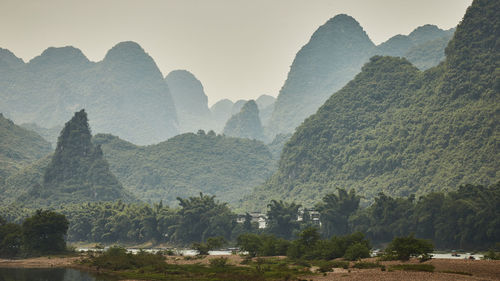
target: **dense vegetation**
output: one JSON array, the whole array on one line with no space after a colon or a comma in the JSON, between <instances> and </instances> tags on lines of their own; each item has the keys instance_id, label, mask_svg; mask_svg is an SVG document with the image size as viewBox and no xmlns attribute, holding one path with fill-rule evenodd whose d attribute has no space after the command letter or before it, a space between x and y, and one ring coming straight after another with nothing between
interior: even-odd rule
<instances>
[{"instance_id":1,"label":"dense vegetation","mask_svg":"<svg viewBox=\"0 0 500 281\"><path fill-rule=\"evenodd\" d=\"M0 217L0 257L4 258L6 257L10 258L14 257L52 254L66 252L66 247L65 236L68 229L68 221L65 216L51 211L37 210L33 216L26 218L22 224L8 223L4 218Z\"/></svg>"},{"instance_id":2,"label":"dense vegetation","mask_svg":"<svg viewBox=\"0 0 500 281\"><path fill-rule=\"evenodd\" d=\"M234 204L240 200L244 194L248 194L253 186L263 183L272 173L275 169L275 161L267 148L262 142L245 139L227 137L210 132L200 131L196 134L190 133L179 135L159 144L143 147L137 146L110 135L98 135L94 137L94 142L102 147L105 157L110 164L111 170L125 186L129 190L138 198L147 202L158 202L162 199L165 204L173 206L177 204L177 197L184 197L194 196L202 192L206 194L215 195L222 201Z\"/></svg>"},{"instance_id":3,"label":"dense vegetation","mask_svg":"<svg viewBox=\"0 0 500 281\"><path fill-rule=\"evenodd\" d=\"M158 143L178 133L176 113L173 101L161 73L152 58L135 42L122 42L113 47L99 63L90 62L81 51L73 47L49 48L26 64L4 49L0 53L0 78L0 112L4 112L17 123L35 123L44 128L60 126L69 119L74 111L84 108L93 116L91 124L96 132L112 133L135 143L142 144Z\"/></svg>"},{"instance_id":4,"label":"dense vegetation","mask_svg":"<svg viewBox=\"0 0 500 281\"><path fill-rule=\"evenodd\" d=\"M223 133L228 136L244 138L252 139L263 140L264 138L263 130L259 115L259 110L255 100L251 100L246 102L240 112L232 116L227 122L224 128Z\"/></svg>"},{"instance_id":5,"label":"dense vegetation","mask_svg":"<svg viewBox=\"0 0 500 281\"><path fill-rule=\"evenodd\" d=\"M354 188L367 200L371 200L381 191L397 196L421 195L469 183L488 185L500 180L498 165L500 158L498 143L500 102L499 97L498 54L495 34L498 34L498 17L494 10L498 10L498 2L479 1L470 7L462 22L457 28L455 36L446 49L447 60L437 67L421 72L405 59L377 56L372 58L358 75L341 90L336 93L313 115L302 124L284 147L279 164L279 170L264 186L257 189L249 200L263 207L262 198L278 199L291 197L307 206L337 188Z\"/></svg>"},{"instance_id":6,"label":"dense vegetation","mask_svg":"<svg viewBox=\"0 0 500 281\"><path fill-rule=\"evenodd\" d=\"M295 249L295 257L306 257L306 248L322 256L320 249L333 249L328 243L339 243L338 237L350 236L357 237L352 245L365 239L378 246L399 237L403 237L414 233L416 238L430 240L438 249L479 249L486 250L493 247L500 238L500 183L488 187L468 185L459 187L457 191L445 193L431 193L416 200L414 196L403 198L393 198L382 193L378 195L371 206L364 208L359 207L360 197L352 190L348 192L341 189L335 194L329 194L316 204L321 224L311 220L310 211L296 204L279 201L269 201L267 212L267 228L259 230L251 220L251 216L247 214L244 223L236 223L236 216L225 203L217 202L213 196L202 195L185 199L178 198L180 208L173 209L160 203L149 205L142 203L102 202L63 205L56 208L57 212L64 214L69 219L68 241L135 244L148 242L181 245L191 245L196 242L207 242L212 237L220 237L230 245L234 243L245 244L246 249L253 255L284 255L291 249ZM8 221L20 223L36 210L13 206L0 208L0 215ZM320 238L332 241L312 247L291 244L290 240L315 241ZM365 253L370 244L363 244L367 247L357 246L349 251L344 247L339 257ZM301 237L306 234L310 238Z\"/></svg>"},{"instance_id":7,"label":"dense vegetation","mask_svg":"<svg viewBox=\"0 0 500 281\"><path fill-rule=\"evenodd\" d=\"M33 132L16 125L10 120L6 118L0 113L0 190L3 183L7 177L13 174L32 162L42 158L51 152L51 145L40 136ZM2 195L0 193L0 200Z\"/></svg>"},{"instance_id":8,"label":"dense vegetation","mask_svg":"<svg viewBox=\"0 0 500 281\"><path fill-rule=\"evenodd\" d=\"M279 133L293 133L296 127L317 110L331 95L342 87L356 75L372 55L379 55L405 57L421 69L426 69L436 65L444 59L444 50L453 33L454 29L444 31L433 25L425 25L417 28L408 35L396 35L378 46L374 45L357 21L348 15L337 15L315 31L310 40L296 55L285 83L280 91L271 119L266 131L267 135L272 138Z\"/></svg>"},{"instance_id":9,"label":"dense vegetation","mask_svg":"<svg viewBox=\"0 0 500 281\"><path fill-rule=\"evenodd\" d=\"M45 168L41 184L36 183L28 188L27 192L18 198L18 202L25 204L30 207L57 205L64 203L69 203L99 201L107 201L121 199L129 201L133 198L126 193L114 175L110 172L108 164L104 158L100 147L91 142L91 135L86 112L82 110L75 113L74 117L66 123L58 139L56 150L51 159L49 165Z\"/></svg>"}]
</instances>

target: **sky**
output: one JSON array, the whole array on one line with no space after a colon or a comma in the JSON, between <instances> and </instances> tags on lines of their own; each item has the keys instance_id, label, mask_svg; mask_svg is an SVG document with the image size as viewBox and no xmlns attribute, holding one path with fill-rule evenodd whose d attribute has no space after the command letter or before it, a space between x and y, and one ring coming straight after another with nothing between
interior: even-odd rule
<instances>
[{"instance_id":1,"label":"sky","mask_svg":"<svg viewBox=\"0 0 500 281\"><path fill-rule=\"evenodd\" d=\"M296 53L309 39L315 30L333 16L344 13L354 17L364 29L375 44L380 44L396 34L408 34L417 27L426 24L433 24L443 29L455 27L459 23L472 0L245 0L77 0L0 0L0 48L8 49L26 62L39 55L49 47L73 46L80 49L91 61L100 61L113 46L122 41L134 41L140 44L155 61L164 76L175 69L185 69L193 73L202 83L211 105L224 97L235 101L239 99L254 99L263 94L277 96L285 80Z\"/></svg>"}]
</instances>

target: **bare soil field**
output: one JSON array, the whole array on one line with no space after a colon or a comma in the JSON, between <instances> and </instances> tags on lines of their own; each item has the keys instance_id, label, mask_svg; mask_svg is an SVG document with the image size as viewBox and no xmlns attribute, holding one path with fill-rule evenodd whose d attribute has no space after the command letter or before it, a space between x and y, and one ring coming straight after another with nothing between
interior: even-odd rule
<instances>
[{"instance_id":1,"label":"bare soil field","mask_svg":"<svg viewBox=\"0 0 500 281\"><path fill-rule=\"evenodd\" d=\"M459 281L466 280L479 280L483 281L496 280L500 280L500 261L484 260L462 260L440 259L433 259L424 263L435 265L435 270L433 273L429 272L417 272L396 270L392 271L381 271L379 268L375 269L357 269L351 268L348 270L336 270L333 272L329 272L324 276L318 275L305 276L301 279L317 281L342 280L376 280L386 280L390 281L397 280L423 280L427 281L442 280L455 280ZM402 263L398 261L392 261L388 262L379 262L388 268L393 265ZM367 259L363 261L377 262L375 259ZM419 263L415 259L406 263Z\"/></svg>"}]
</instances>

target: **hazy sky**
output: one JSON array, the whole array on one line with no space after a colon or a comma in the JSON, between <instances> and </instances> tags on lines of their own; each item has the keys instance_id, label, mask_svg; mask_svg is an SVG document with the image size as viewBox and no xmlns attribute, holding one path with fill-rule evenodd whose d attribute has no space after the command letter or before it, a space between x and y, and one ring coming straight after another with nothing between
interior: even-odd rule
<instances>
[{"instance_id":1,"label":"hazy sky","mask_svg":"<svg viewBox=\"0 0 500 281\"><path fill-rule=\"evenodd\" d=\"M255 98L262 94L277 95L286 78L290 66L296 53L309 39L313 32L330 18L340 13L349 14L360 23L374 43L378 44L397 34L407 34L417 27L426 24L434 24L443 29L448 29L458 24L472 0L252 0L80 0L0 0L0 47L8 49L27 62L50 46L58 47L70 45L77 47L92 61L100 61L110 48L121 41L134 41L140 44L155 60L164 76L174 69L185 69L190 71L203 83L210 105L223 98L234 100Z\"/></svg>"}]
</instances>

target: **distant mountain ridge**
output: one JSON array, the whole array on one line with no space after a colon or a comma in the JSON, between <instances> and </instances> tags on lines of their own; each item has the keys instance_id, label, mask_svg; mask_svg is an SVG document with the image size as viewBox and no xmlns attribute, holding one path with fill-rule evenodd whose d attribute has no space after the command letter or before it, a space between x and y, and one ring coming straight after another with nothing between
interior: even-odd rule
<instances>
[{"instance_id":1,"label":"distant mountain ridge","mask_svg":"<svg viewBox=\"0 0 500 281\"><path fill-rule=\"evenodd\" d=\"M227 122L224 128L223 133L228 136L251 139L264 140L264 135L262 125L260 120L259 111L257 104L254 100L250 100L244 104L240 112L232 116Z\"/></svg>"},{"instance_id":2,"label":"distant mountain ridge","mask_svg":"<svg viewBox=\"0 0 500 281\"><path fill-rule=\"evenodd\" d=\"M437 65L444 57L444 48L453 34L453 30L444 31L433 25L427 25L417 28L407 36L403 35L397 35L376 47L363 29L355 19L344 14L333 17L315 31L307 44L303 46L294 59L286 80L278 96L269 124L265 129L268 137L272 137L280 133L290 133L310 115L314 113L331 95L342 87L360 71L363 64L367 62L369 58L375 55L406 56L411 59L412 63L423 69Z\"/></svg>"},{"instance_id":3,"label":"distant mountain ridge","mask_svg":"<svg viewBox=\"0 0 500 281\"><path fill-rule=\"evenodd\" d=\"M429 192L455 188L462 184L480 184L486 186L498 182L500 177L498 164L500 160L499 138L500 86L498 71L500 59L498 45L500 1L491 0L475 0L469 8L446 49L446 60L437 66L422 72L404 58L374 56L357 76L339 91L333 94L317 112L308 118L298 128L284 148L279 163L279 170L262 186L258 188L245 200L246 208L265 208L260 203L265 198L294 200L309 206L320 200L325 194L334 192L336 188L353 188L368 200L380 192L395 196L422 195Z\"/></svg>"},{"instance_id":4,"label":"distant mountain ridge","mask_svg":"<svg viewBox=\"0 0 500 281\"><path fill-rule=\"evenodd\" d=\"M179 130L181 133L188 132L196 132L200 129L207 130L213 129L213 125L212 114L208 106L208 98L205 93L201 82L191 73L185 70L176 70L171 72L165 77L165 81L170 91L174 101L177 113L179 124Z\"/></svg>"},{"instance_id":5,"label":"distant mountain ridge","mask_svg":"<svg viewBox=\"0 0 500 281\"><path fill-rule=\"evenodd\" d=\"M0 105L0 110L18 123L34 123L45 128L60 126L69 119L74 111L84 108L93 116L91 124L96 132L112 133L138 144L149 144L161 141L178 133L178 124L173 100L160 72L154 61L136 42L122 42L110 49L103 60L96 63L90 62L80 50L73 47L49 48L26 64L6 50L0 51L0 73L9 73L0 77L0 97L3 101Z\"/></svg>"}]
</instances>

